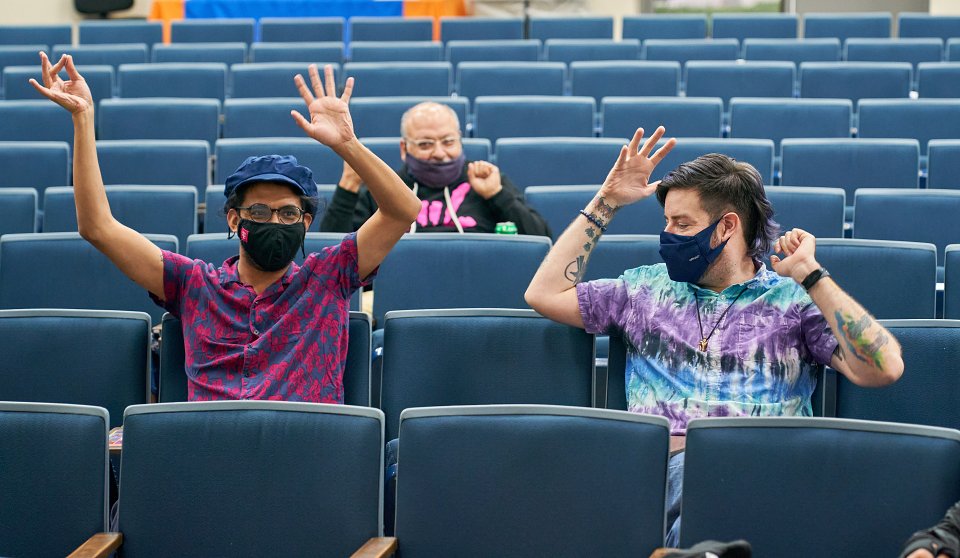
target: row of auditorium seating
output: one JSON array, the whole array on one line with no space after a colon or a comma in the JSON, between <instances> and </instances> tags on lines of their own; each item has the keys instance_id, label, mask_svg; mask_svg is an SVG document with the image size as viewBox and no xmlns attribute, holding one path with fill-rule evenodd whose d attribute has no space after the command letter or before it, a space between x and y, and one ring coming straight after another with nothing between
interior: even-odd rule
<instances>
[{"instance_id":1,"label":"row of auditorium seating","mask_svg":"<svg viewBox=\"0 0 960 558\"><path fill-rule=\"evenodd\" d=\"M124 410L124 439L120 481L117 543L123 556L164 555L278 555L349 555L362 546L371 555L436 556L648 556L664 542L669 426L664 418L602 410L538 405L453 406L409 409L401 419L395 514L388 518L383 485L384 415L375 409L282 402L243 401L132 406ZM913 531L931 526L960 495L960 434L956 430L837 419L793 418L723 418L692 421L687 436L681 547L707 539L748 539L757 555L785 557L828 556L852 547L872 556L895 555ZM5 403L0 406L0 485L5 495L0 524L0 552L9 555L65 555L108 525L107 410L90 406ZM396 539L376 538L396 519ZM878 491L896 505L876 505Z\"/></svg>"},{"instance_id":2,"label":"row of auditorium seating","mask_svg":"<svg viewBox=\"0 0 960 558\"><path fill-rule=\"evenodd\" d=\"M915 71L907 62L802 62L798 69L792 61L732 61L694 60L683 69L678 62L612 61L572 62L569 67L563 62L462 62L455 71L449 62L399 62L334 64L338 83L349 77L355 77L354 98L394 96L455 96L474 100L478 96L502 95L589 96L596 100L609 96L701 96L729 98L737 96L788 98L845 98L855 102L863 98L955 98L960 76L960 63L946 62L921 63ZM234 64L192 62L188 63L121 64L118 70L106 65L80 66L95 101L113 97L130 98L158 97L223 99L232 98L297 97L293 79L296 74L306 75L306 63L279 63ZM43 99L29 83L29 78L40 79L39 65L5 67L3 73L5 100Z\"/></svg>"},{"instance_id":3,"label":"row of auditorium seating","mask_svg":"<svg viewBox=\"0 0 960 558\"><path fill-rule=\"evenodd\" d=\"M468 307L487 308L527 308L522 295L552 244L547 237L482 234L435 233L405 236L384 261L374 282L373 315L379 330L386 312L395 310ZM885 219L928 242L832 238L818 238L817 258L856 299L880 319L930 319L941 316L960 320L960 248L955 244L940 246L929 241L945 242L936 229L957 228L946 219L935 221L929 216L908 220L898 217ZM0 237L0 308L88 308L147 312L157 324L163 311L150 300L144 290L125 277L110 261L76 233L8 234ZM587 270L587 279L618 277L626 268L661 263L657 235L611 235L602 238ZM217 265L238 253L238 241L220 233L189 236L185 255ZM342 233L308 233L305 247L308 253L341 241ZM175 236L150 234L148 238L160 247L175 252L180 246ZM938 262L943 268L943 304L938 302ZM453 267L448 262L470 262ZM875 236L890 236L884 229ZM353 308L359 308L358 298L353 300Z\"/></svg>"},{"instance_id":4,"label":"row of auditorium seating","mask_svg":"<svg viewBox=\"0 0 960 558\"><path fill-rule=\"evenodd\" d=\"M434 19L429 17L353 17L348 20L333 18L261 18L258 22L252 19L191 19L171 22L172 42L239 42L344 41L371 41L384 40L431 41L434 37ZM623 17L622 39L702 39L710 36L716 39L779 38L797 38L800 18L794 14L713 13L709 26L706 14L637 15ZM529 32L525 34L523 18L443 17L439 20L440 39L445 42L452 40L505 39L614 39L614 18L601 16L557 17L533 16L529 22ZM888 11L867 13L808 13L803 18L803 38L891 38L892 16ZM85 21L78 24L79 44L121 43L125 42L160 43L162 34L160 23L139 21L119 22ZM898 15L898 36L904 38L942 38L960 37L960 17L905 12ZM72 44L72 26L64 25L0 26L0 44Z\"/></svg>"}]
</instances>

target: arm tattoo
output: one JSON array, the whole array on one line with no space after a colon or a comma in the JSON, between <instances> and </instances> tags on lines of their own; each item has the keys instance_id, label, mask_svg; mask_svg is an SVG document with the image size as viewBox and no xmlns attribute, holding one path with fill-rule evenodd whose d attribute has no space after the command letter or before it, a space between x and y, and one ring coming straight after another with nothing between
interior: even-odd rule
<instances>
[{"instance_id":1,"label":"arm tattoo","mask_svg":"<svg viewBox=\"0 0 960 558\"><path fill-rule=\"evenodd\" d=\"M579 255L576 259L570 262L566 267L564 274L565 278L575 284L579 283L585 271L585 265L586 257L583 255Z\"/></svg>"},{"instance_id":2,"label":"arm tattoo","mask_svg":"<svg viewBox=\"0 0 960 558\"><path fill-rule=\"evenodd\" d=\"M868 339L864 334L867 329L876 323L867 313L856 320L850 313L842 313L838 310L834 314L843 339L849 352L860 361L868 363L879 369L883 369L883 355L881 351L882 347L888 343L888 336L881 330L874 339Z\"/></svg>"},{"instance_id":3,"label":"arm tattoo","mask_svg":"<svg viewBox=\"0 0 960 558\"><path fill-rule=\"evenodd\" d=\"M843 361L845 358L844 352L842 347L839 343L833 352L833 356L837 358L839 361Z\"/></svg>"},{"instance_id":4,"label":"arm tattoo","mask_svg":"<svg viewBox=\"0 0 960 558\"><path fill-rule=\"evenodd\" d=\"M608 222L612 218L619 208L607 204L603 196L598 196L597 200L596 209L599 214Z\"/></svg>"}]
</instances>

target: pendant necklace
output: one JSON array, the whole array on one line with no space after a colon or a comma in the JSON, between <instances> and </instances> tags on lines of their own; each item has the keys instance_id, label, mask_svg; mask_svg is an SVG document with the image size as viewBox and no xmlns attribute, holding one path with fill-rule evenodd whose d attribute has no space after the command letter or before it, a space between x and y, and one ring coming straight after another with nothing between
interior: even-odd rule
<instances>
[{"instance_id":1,"label":"pendant necklace","mask_svg":"<svg viewBox=\"0 0 960 558\"><path fill-rule=\"evenodd\" d=\"M702 322L700 317L699 298L695 290L694 294L695 298L698 323L700 333L699 350L702 352L707 352L708 344L709 340L712 336L729 310L747 289L746 285L722 313L708 335L704 335L703 331Z\"/></svg>"}]
</instances>

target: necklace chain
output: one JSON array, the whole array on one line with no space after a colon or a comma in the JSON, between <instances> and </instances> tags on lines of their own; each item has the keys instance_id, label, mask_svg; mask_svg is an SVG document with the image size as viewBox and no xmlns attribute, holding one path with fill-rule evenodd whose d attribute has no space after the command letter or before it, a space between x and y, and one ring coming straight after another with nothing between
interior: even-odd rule
<instances>
[{"instance_id":1,"label":"necklace chain","mask_svg":"<svg viewBox=\"0 0 960 558\"><path fill-rule=\"evenodd\" d=\"M699 297L695 290L694 294L695 298L698 324L700 335L699 350L706 353L709 340L715 332L725 316L735 303L744 293L747 289L746 285L724 310L709 333L704 337L701 318L700 316Z\"/></svg>"}]
</instances>

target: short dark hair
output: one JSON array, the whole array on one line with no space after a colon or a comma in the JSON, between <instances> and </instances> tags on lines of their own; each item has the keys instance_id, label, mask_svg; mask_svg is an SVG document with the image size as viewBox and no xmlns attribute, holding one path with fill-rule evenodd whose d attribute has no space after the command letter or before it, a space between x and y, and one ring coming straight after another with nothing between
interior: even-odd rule
<instances>
[{"instance_id":1,"label":"short dark hair","mask_svg":"<svg viewBox=\"0 0 960 558\"><path fill-rule=\"evenodd\" d=\"M235 209L242 206L245 193L250 185L245 185L232 193L226 200L222 209L222 213L225 217L231 209ZM321 198L315 197L300 195L301 209L308 214L315 218L321 207Z\"/></svg>"},{"instance_id":2,"label":"short dark hair","mask_svg":"<svg viewBox=\"0 0 960 558\"><path fill-rule=\"evenodd\" d=\"M779 225L773 220L774 210L766 196L762 179L757 170L748 163L740 162L723 154L711 153L682 164L663 178L655 192L662 207L670 189L692 189L698 192L703 207L712 220L717 220L726 212L735 212L742 222L747 252L751 258L760 258L770 253L779 231Z\"/></svg>"}]
</instances>

